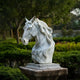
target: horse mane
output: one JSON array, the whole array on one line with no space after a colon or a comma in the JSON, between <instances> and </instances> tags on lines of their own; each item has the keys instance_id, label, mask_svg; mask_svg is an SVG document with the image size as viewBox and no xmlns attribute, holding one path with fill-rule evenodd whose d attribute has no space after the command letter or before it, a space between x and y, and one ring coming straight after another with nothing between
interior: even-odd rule
<instances>
[{"instance_id":1,"label":"horse mane","mask_svg":"<svg viewBox=\"0 0 80 80\"><path fill-rule=\"evenodd\" d=\"M51 43L52 37L52 29L49 27L48 26L46 23L38 19L37 20L38 24L40 28L40 32L44 35L46 36L48 42Z\"/></svg>"}]
</instances>

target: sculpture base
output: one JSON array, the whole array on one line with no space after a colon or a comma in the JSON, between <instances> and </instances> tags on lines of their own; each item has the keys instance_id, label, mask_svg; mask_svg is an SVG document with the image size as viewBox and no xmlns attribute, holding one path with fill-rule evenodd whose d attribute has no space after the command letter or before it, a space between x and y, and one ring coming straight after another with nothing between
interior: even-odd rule
<instances>
[{"instance_id":1,"label":"sculpture base","mask_svg":"<svg viewBox=\"0 0 80 80\"><path fill-rule=\"evenodd\" d=\"M38 64L32 63L28 63L26 67L27 68L35 69L40 70L46 70L44 69L48 70L46 69L52 69L61 68L59 64L52 63L50 64Z\"/></svg>"},{"instance_id":2,"label":"sculpture base","mask_svg":"<svg viewBox=\"0 0 80 80\"><path fill-rule=\"evenodd\" d=\"M53 63L51 64L38 64L30 63L25 67L20 67L21 71L31 80L67 80L68 69L66 68L59 67L61 66L58 64Z\"/></svg>"}]
</instances>

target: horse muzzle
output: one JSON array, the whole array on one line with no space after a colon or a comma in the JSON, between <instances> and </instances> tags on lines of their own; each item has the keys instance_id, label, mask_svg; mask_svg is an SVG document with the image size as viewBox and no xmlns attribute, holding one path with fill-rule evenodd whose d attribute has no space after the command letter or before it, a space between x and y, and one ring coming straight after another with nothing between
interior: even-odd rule
<instances>
[{"instance_id":1,"label":"horse muzzle","mask_svg":"<svg viewBox=\"0 0 80 80\"><path fill-rule=\"evenodd\" d=\"M22 43L25 45L27 45L29 41L30 40L24 39L26 38L21 38Z\"/></svg>"}]
</instances>

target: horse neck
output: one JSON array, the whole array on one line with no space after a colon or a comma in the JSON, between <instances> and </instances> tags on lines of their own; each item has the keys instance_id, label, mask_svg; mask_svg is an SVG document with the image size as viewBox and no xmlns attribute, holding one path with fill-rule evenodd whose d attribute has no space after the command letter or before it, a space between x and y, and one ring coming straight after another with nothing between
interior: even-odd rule
<instances>
[{"instance_id":1,"label":"horse neck","mask_svg":"<svg viewBox=\"0 0 80 80\"><path fill-rule=\"evenodd\" d=\"M44 45L42 46L47 46L49 44L46 38L46 36L41 33L39 33L38 35L37 33L36 40L36 45L39 44L37 45L41 46Z\"/></svg>"}]
</instances>

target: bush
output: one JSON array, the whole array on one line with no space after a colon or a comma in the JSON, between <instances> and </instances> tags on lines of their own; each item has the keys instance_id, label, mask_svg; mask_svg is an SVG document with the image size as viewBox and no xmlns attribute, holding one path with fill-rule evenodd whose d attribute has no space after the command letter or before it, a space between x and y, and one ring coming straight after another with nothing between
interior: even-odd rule
<instances>
[{"instance_id":1,"label":"bush","mask_svg":"<svg viewBox=\"0 0 80 80\"><path fill-rule=\"evenodd\" d=\"M27 50L26 46L23 47L21 44L21 46L16 44L16 43L7 42L9 43L5 42L2 42L4 43L1 43L0 48L0 62L4 64L5 65L10 65L11 66L14 62L15 66L17 63L17 67L18 66L22 64L22 62L26 63L30 60L28 59L31 59L31 50Z\"/></svg>"},{"instance_id":2,"label":"bush","mask_svg":"<svg viewBox=\"0 0 80 80\"><path fill-rule=\"evenodd\" d=\"M17 39L12 38L8 38L5 40L0 40L0 43L9 43L7 42L12 43L17 43L16 40Z\"/></svg>"},{"instance_id":3,"label":"bush","mask_svg":"<svg viewBox=\"0 0 80 80\"><path fill-rule=\"evenodd\" d=\"M80 42L80 36L75 36L77 37L65 37L53 38L53 39L56 43L59 42L64 42L62 41L71 42L77 42L75 43Z\"/></svg>"},{"instance_id":4,"label":"bush","mask_svg":"<svg viewBox=\"0 0 80 80\"><path fill-rule=\"evenodd\" d=\"M70 51L68 52L55 52L53 58L53 62L58 63L63 67L64 67L68 68L69 72L70 75L75 74L76 71L77 73L80 67L80 51Z\"/></svg>"},{"instance_id":5,"label":"bush","mask_svg":"<svg viewBox=\"0 0 80 80\"><path fill-rule=\"evenodd\" d=\"M26 46L25 46L21 44L17 45L16 43L6 42L0 42L0 66L4 65L7 66L13 67L17 67L21 65L23 65L21 66L28 64L26 63L32 62L31 57L31 49L35 43L36 42L31 42ZM55 47L55 51L59 51L57 52L55 52L53 58L53 62L60 63L61 65L61 66L69 68L69 73L73 74L76 70L77 72L80 67L79 63L80 65L80 50L79 52L80 48L80 42L74 43L76 42L71 42L71 43L69 42L60 42L62 43L57 43ZM72 41L72 39L74 40L77 40L77 36L76 39L73 38L70 40ZM69 37L67 40L68 41Z\"/></svg>"},{"instance_id":6,"label":"bush","mask_svg":"<svg viewBox=\"0 0 80 80\"><path fill-rule=\"evenodd\" d=\"M0 51L4 51L5 50L18 48L23 49L30 49L31 50L35 43L36 42L29 42L29 44L27 46L22 44L22 42L19 44L16 43L14 39L10 39L2 41L0 43Z\"/></svg>"},{"instance_id":7,"label":"bush","mask_svg":"<svg viewBox=\"0 0 80 80\"><path fill-rule=\"evenodd\" d=\"M0 43L0 51L11 50L18 48L21 49L26 49L31 50L35 43L36 42L31 42L27 45L23 45L21 42L19 45L15 43L7 42L9 43L3 42L5 43Z\"/></svg>"},{"instance_id":8,"label":"bush","mask_svg":"<svg viewBox=\"0 0 80 80\"><path fill-rule=\"evenodd\" d=\"M29 62L32 62L31 57L31 50L33 46L35 43L36 42L31 42L26 46L22 44L17 45L16 43L7 42L3 42L2 44L1 42L0 49L0 63L4 64L5 65L13 67L17 67L21 65L24 65ZM64 51L62 52L66 51L64 52L69 51L75 50L73 51L78 50L80 50L80 42L77 43L77 44L73 42L69 43L70 42L64 42L60 43L57 43L55 47L55 51L60 51L58 52Z\"/></svg>"},{"instance_id":9,"label":"bush","mask_svg":"<svg viewBox=\"0 0 80 80\"><path fill-rule=\"evenodd\" d=\"M2 51L0 54L0 62L3 63L5 64L3 65L8 65L12 67L17 66L17 67L21 65L25 65L24 64L31 61L31 52L32 51L28 50L19 49L18 48L14 50L10 50Z\"/></svg>"},{"instance_id":10,"label":"bush","mask_svg":"<svg viewBox=\"0 0 80 80\"><path fill-rule=\"evenodd\" d=\"M12 41L13 42L9 42L8 40L6 41L4 41L0 42L0 63L8 66L15 67L16 66L17 67L21 65L25 65L27 62L31 62L31 50L33 46L35 43L36 42L31 42L26 46L20 43L19 45L18 45Z\"/></svg>"},{"instance_id":11,"label":"bush","mask_svg":"<svg viewBox=\"0 0 80 80\"><path fill-rule=\"evenodd\" d=\"M35 44L35 42L31 42L27 45L27 49L30 49L30 51Z\"/></svg>"},{"instance_id":12,"label":"bush","mask_svg":"<svg viewBox=\"0 0 80 80\"><path fill-rule=\"evenodd\" d=\"M0 55L0 63L1 67L2 65L13 67L19 67L21 64L22 66L27 64L28 63L32 61L31 58L31 49L34 44L35 44L34 42L30 42L28 46L24 46L21 44L17 45L16 43L10 43L12 42L8 43L10 42L7 43L3 42L5 43L1 43L0 48L0 52L1 50ZM71 75L75 73L76 70L77 72L80 67L80 51L76 51L76 50L80 50L80 42L77 43L77 44L74 42L68 43L70 42L66 43L62 42L64 43L57 43L55 47L55 51L59 51L60 52L55 52L53 58L53 62L58 63L62 66L65 67L67 67L69 70L69 74L71 74ZM4 70L3 73L4 74L5 72L5 76L8 76L5 71L7 70ZM8 79L9 80L11 79L11 80L14 80L12 79L11 78L12 78L14 78L10 76L10 79ZM6 79L2 79L2 80L6 80L7 78ZM3 68L0 68L0 70L1 69ZM16 72L15 69L14 71ZM10 69L12 69L11 67ZM10 72L9 74L11 74Z\"/></svg>"},{"instance_id":13,"label":"bush","mask_svg":"<svg viewBox=\"0 0 80 80\"><path fill-rule=\"evenodd\" d=\"M29 80L29 79L25 77L27 76L24 76L18 68L14 68L16 69L8 67L0 66L0 80Z\"/></svg>"},{"instance_id":14,"label":"bush","mask_svg":"<svg viewBox=\"0 0 80 80\"><path fill-rule=\"evenodd\" d=\"M24 45L21 43L18 45L16 46L21 49L26 49L31 50L32 48L35 44L35 42L29 42L29 44L28 45Z\"/></svg>"},{"instance_id":15,"label":"bush","mask_svg":"<svg viewBox=\"0 0 80 80\"><path fill-rule=\"evenodd\" d=\"M59 42L64 42L62 41L71 42L75 42L75 37L61 37L57 38L53 38L53 39L56 43Z\"/></svg>"},{"instance_id":16,"label":"bush","mask_svg":"<svg viewBox=\"0 0 80 80\"><path fill-rule=\"evenodd\" d=\"M78 37L75 37L75 42L77 42L75 43L80 42L80 36L76 36Z\"/></svg>"},{"instance_id":17,"label":"bush","mask_svg":"<svg viewBox=\"0 0 80 80\"><path fill-rule=\"evenodd\" d=\"M67 42L63 43L57 43L55 46L55 51L60 51L58 52L65 51L72 51L75 50L73 51L78 50L80 51L80 42L76 43L72 42Z\"/></svg>"}]
</instances>

